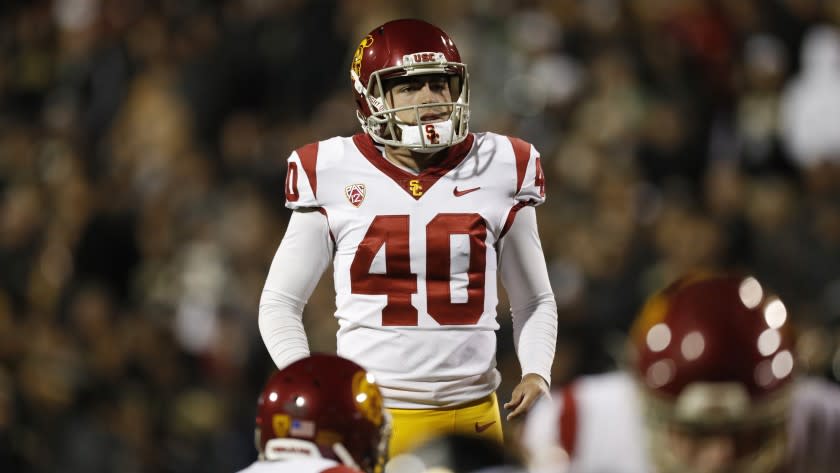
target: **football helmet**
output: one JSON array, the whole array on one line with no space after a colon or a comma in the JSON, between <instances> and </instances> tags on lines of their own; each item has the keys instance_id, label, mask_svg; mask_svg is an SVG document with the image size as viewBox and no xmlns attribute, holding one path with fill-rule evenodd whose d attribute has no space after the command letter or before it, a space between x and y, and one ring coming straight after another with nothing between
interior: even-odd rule
<instances>
[{"instance_id":1,"label":"football helmet","mask_svg":"<svg viewBox=\"0 0 840 473\"><path fill-rule=\"evenodd\" d=\"M387 446L390 435L390 420L383 406L383 399L372 375L352 361L334 355L315 354L302 359L275 373L270 377L258 399L256 422L256 440L261 459L278 460L302 454L333 459L370 473L381 470L386 460Z\"/></svg>"},{"instance_id":2,"label":"football helmet","mask_svg":"<svg viewBox=\"0 0 840 473\"><path fill-rule=\"evenodd\" d=\"M774 471L783 459L786 445L785 427L790 404L794 369L793 338L784 304L753 277L744 277L732 274L698 274L683 277L649 299L634 323L630 336L632 371L640 387L645 420L651 437L652 457L661 473L697 471L672 447L675 438L697 439L726 438L731 465L722 470L749 473Z\"/></svg>"},{"instance_id":3,"label":"football helmet","mask_svg":"<svg viewBox=\"0 0 840 473\"><path fill-rule=\"evenodd\" d=\"M452 39L441 29L423 21L412 19L402 19L388 22L374 29L361 40L354 54L350 70L350 76L357 105L357 116L364 131L378 144L409 148L422 152L433 152L463 141L469 133L469 95L468 72ZM421 104L395 108L386 97L385 81L396 78L422 75L443 74L449 77L449 86L453 102ZM445 107L451 112L447 119L424 124L421 117L426 109ZM396 114L404 110L414 111L415 123L407 123L399 119Z\"/></svg>"}]
</instances>

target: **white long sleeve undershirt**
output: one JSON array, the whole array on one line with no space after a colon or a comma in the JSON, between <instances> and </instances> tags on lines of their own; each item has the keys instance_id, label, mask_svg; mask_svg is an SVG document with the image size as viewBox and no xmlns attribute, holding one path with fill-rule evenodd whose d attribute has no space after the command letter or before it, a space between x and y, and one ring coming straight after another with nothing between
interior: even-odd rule
<instances>
[{"instance_id":1,"label":"white long sleeve undershirt","mask_svg":"<svg viewBox=\"0 0 840 473\"><path fill-rule=\"evenodd\" d=\"M304 307L332 258L334 249L326 217L315 211L295 211L271 265L261 297L259 311L259 329L264 342L275 364L282 368L310 353L302 318ZM524 207L519 212L501 244L499 270L510 301L513 320L514 342L523 374L534 373L540 375L550 384L557 329L557 311L537 230L536 214L533 207Z\"/></svg>"},{"instance_id":2,"label":"white long sleeve undershirt","mask_svg":"<svg viewBox=\"0 0 840 473\"><path fill-rule=\"evenodd\" d=\"M272 262L260 300L258 323L261 336L276 366L281 369L298 360L308 356L310 351L302 319L304 307L330 262L333 254L333 244L329 234L328 222L325 216L316 211L294 211L282 240Z\"/></svg>"},{"instance_id":3,"label":"white long sleeve undershirt","mask_svg":"<svg viewBox=\"0 0 840 473\"><path fill-rule=\"evenodd\" d=\"M510 302L513 326L514 344L523 375L530 373L536 373L545 379L550 387L551 381L551 366L554 358L557 332L557 310L539 237L535 209L531 207L524 207L518 213L509 231L501 241L499 271Z\"/></svg>"}]
</instances>

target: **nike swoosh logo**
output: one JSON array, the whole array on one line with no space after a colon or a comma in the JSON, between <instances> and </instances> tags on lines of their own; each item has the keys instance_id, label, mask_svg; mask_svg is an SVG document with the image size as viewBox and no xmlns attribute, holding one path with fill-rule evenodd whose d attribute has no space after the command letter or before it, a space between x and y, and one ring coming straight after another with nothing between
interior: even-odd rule
<instances>
[{"instance_id":1,"label":"nike swoosh logo","mask_svg":"<svg viewBox=\"0 0 840 473\"><path fill-rule=\"evenodd\" d=\"M479 433L483 432L497 422L495 421L491 421L491 422L484 424L480 424L476 422L474 427L476 432Z\"/></svg>"},{"instance_id":2,"label":"nike swoosh logo","mask_svg":"<svg viewBox=\"0 0 840 473\"><path fill-rule=\"evenodd\" d=\"M459 197L478 190L482 187L477 187L473 188L464 190L458 190L457 185L453 190L453 192L454 196Z\"/></svg>"}]
</instances>

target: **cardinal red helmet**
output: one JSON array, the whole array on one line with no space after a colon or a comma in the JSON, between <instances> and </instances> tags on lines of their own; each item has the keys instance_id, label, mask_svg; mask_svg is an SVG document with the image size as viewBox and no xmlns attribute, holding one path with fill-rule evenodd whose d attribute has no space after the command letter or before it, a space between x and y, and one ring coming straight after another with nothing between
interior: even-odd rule
<instances>
[{"instance_id":1,"label":"cardinal red helmet","mask_svg":"<svg viewBox=\"0 0 840 473\"><path fill-rule=\"evenodd\" d=\"M467 66L462 63L459 52L451 38L439 28L423 21L412 19L402 19L388 22L374 29L361 40L352 60L350 74L357 106L357 116L363 129L375 141L382 144L432 151L461 142L468 135L469 109L469 92ZM388 79L427 74L443 74L450 77L449 87L454 101L447 103L414 105L406 107L393 108L386 98L386 91L383 82ZM423 124L420 118L424 108L446 106L451 110L448 120L433 124ZM396 112L413 109L416 119L413 124L406 124L397 119ZM426 139L427 134L422 126L435 126L438 132L436 143ZM400 138L403 133L413 133L416 126L420 142L408 143Z\"/></svg>"},{"instance_id":2,"label":"cardinal red helmet","mask_svg":"<svg viewBox=\"0 0 840 473\"><path fill-rule=\"evenodd\" d=\"M696 274L684 277L650 298L636 320L631 333L633 371L640 384L647 422L653 436L664 436L675 427L690 432L738 434L735 448L739 472L770 471L781 461L784 450L785 419L789 408L794 366L793 341L785 306L779 298L769 293L755 278L732 275ZM662 471L689 471L667 447L654 450L655 459ZM664 438L653 438L652 445L665 445Z\"/></svg>"},{"instance_id":3,"label":"cardinal red helmet","mask_svg":"<svg viewBox=\"0 0 840 473\"><path fill-rule=\"evenodd\" d=\"M256 423L258 449L265 460L283 459L285 455L305 453L350 463L347 454L357 466L369 473L384 465L391 424L383 407L382 397L372 375L352 361L334 355L313 354L271 375L258 399Z\"/></svg>"}]
</instances>

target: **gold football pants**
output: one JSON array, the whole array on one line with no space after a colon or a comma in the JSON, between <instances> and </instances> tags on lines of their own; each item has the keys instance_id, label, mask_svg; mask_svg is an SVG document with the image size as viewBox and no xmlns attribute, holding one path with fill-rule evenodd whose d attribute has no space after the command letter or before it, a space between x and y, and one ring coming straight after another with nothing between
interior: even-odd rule
<instances>
[{"instance_id":1,"label":"gold football pants","mask_svg":"<svg viewBox=\"0 0 840 473\"><path fill-rule=\"evenodd\" d=\"M392 418L392 434L389 446L389 457L392 458L398 454L407 452L424 441L434 436L452 433L460 433L476 435L503 443L503 433L499 409L496 395L494 393L484 398L467 404L448 408L426 409L388 409Z\"/></svg>"}]
</instances>

